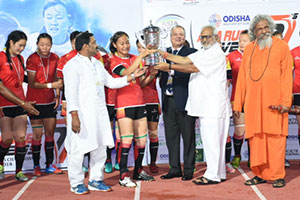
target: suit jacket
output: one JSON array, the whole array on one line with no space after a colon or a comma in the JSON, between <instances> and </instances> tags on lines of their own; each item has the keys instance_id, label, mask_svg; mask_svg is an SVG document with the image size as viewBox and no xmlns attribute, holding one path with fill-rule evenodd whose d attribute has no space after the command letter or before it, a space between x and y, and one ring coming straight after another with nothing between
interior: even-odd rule
<instances>
[{"instance_id":1,"label":"suit jacket","mask_svg":"<svg viewBox=\"0 0 300 200\"><path fill-rule=\"evenodd\" d=\"M182 111L184 111L187 100L188 94L188 85L189 81L190 73L186 73L180 72L175 71L173 78L173 96L177 110ZM161 73L160 84L162 95L162 108L164 112L166 108L166 106L164 106L166 97L165 91L166 91L167 82L169 74L168 72L163 72ZM197 51L196 49L183 46L180 50L177 55L183 56L187 56ZM167 52L171 53L172 52L172 48L167 48ZM171 61L167 61L168 63Z\"/></svg>"}]
</instances>

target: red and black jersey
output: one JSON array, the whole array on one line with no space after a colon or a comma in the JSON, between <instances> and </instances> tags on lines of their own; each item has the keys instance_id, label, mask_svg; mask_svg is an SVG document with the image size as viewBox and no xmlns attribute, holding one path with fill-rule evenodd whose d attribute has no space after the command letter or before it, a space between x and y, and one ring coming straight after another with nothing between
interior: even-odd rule
<instances>
[{"instance_id":1,"label":"red and black jersey","mask_svg":"<svg viewBox=\"0 0 300 200\"><path fill-rule=\"evenodd\" d=\"M25 101L25 97L24 92L22 85L24 78L24 70L21 62L17 56L13 57L11 57L11 65L7 62L7 58L6 54L4 51L0 52L0 80L1 78L3 84L21 99ZM0 107L8 107L15 106L17 105L9 101L2 96L0 94ZM21 59L24 64L24 60L22 56L21 55Z\"/></svg>"},{"instance_id":2,"label":"red and black jersey","mask_svg":"<svg viewBox=\"0 0 300 200\"><path fill-rule=\"evenodd\" d=\"M122 88L117 89L116 98L115 108L121 108L132 107L141 106L145 105L143 98L143 93L139 83L139 79L134 80L136 81L131 81L128 85ZM127 58L122 58L116 55L111 56L111 61L110 66L112 73L113 77L117 78L121 77L120 74L124 69L128 69L137 57L135 55L129 54Z\"/></svg>"},{"instance_id":3,"label":"red and black jersey","mask_svg":"<svg viewBox=\"0 0 300 200\"><path fill-rule=\"evenodd\" d=\"M77 50L73 50L68 53L62 56L59 60L57 66L57 77L63 79L63 69L66 63L71 59L77 55Z\"/></svg>"},{"instance_id":4,"label":"red and black jersey","mask_svg":"<svg viewBox=\"0 0 300 200\"><path fill-rule=\"evenodd\" d=\"M113 89L105 87L105 92L106 104L110 106L115 106L116 96L117 89ZM103 57L104 66L106 70L107 70L109 74L113 76L111 69L111 61L112 55L110 54L105 54Z\"/></svg>"},{"instance_id":5,"label":"red and black jersey","mask_svg":"<svg viewBox=\"0 0 300 200\"><path fill-rule=\"evenodd\" d=\"M300 94L300 46L298 46L291 50L291 54L292 54L294 62L294 75L293 92L295 94Z\"/></svg>"},{"instance_id":6,"label":"red and black jersey","mask_svg":"<svg viewBox=\"0 0 300 200\"><path fill-rule=\"evenodd\" d=\"M55 81L57 65L59 58L55 53L51 53L51 51L49 57L43 57L41 56L36 52L29 56L26 62L26 70L29 72L34 72L35 74L35 78L34 82L43 83L51 83ZM29 101L36 101L36 104L48 104L53 102L55 96L54 94L54 90L51 88L46 88L40 89L32 88L28 85L27 93L26 96L26 100Z\"/></svg>"},{"instance_id":7,"label":"red and black jersey","mask_svg":"<svg viewBox=\"0 0 300 200\"><path fill-rule=\"evenodd\" d=\"M231 101L234 101L234 97L236 85L239 70L242 59L242 54L239 50L235 50L228 55L227 56L229 63L231 67L232 77L232 88Z\"/></svg>"},{"instance_id":8,"label":"red and black jersey","mask_svg":"<svg viewBox=\"0 0 300 200\"><path fill-rule=\"evenodd\" d=\"M147 104L153 104L153 103L157 104L159 103L159 99L157 90L156 85L156 78L157 77L153 78L151 82L146 86L143 89L142 87L144 102ZM146 77L150 75L150 71L148 71L146 75Z\"/></svg>"}]
</instances>

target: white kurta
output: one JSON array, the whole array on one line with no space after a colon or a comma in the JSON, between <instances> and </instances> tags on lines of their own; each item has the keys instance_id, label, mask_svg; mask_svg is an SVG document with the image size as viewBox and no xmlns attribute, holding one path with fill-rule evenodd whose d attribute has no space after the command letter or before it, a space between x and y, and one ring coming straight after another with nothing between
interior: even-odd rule
<instances>
[{"instance_id":1,"label":"white kurta","mask_svg":"<svg viewBox=\"0 0 300 200\"><path fill-rule=\"evenodd\" d=\"M217 117L221 117L226 115L231 115L232 113L229 97L228 90L226 74L226 59L224 54L218 43L213 45L213 46L206 50L202 49L188 56L193 63L199 70L200 72L191 74L189 82L189 92L186 107L188 114L192 116Z\"/></svg>"},{"instance_id":2,"label":"white kurta","mask_svg":"<svg viewBox=\"0 0 300 200\"><path fill-rule=\"evenodd\" d=\"M126 76L121 78L114 79L105 69L102 63L93 57L89 61L88 57L78 54L66 64L63 70L64 78L65 92L67 103L68 118L67 131L67 136L65 142L66 150L70 153L75 149L83 154L94 150L102 146L114 147L114 143L110 123L105 100L105 93L104 86L111 88L119 88L128 85ZM81 129L79 134L75 134L72 130L72 118L70 112L72 111L78 111Z\"/></svg>"},{"instance_id":3,"label":"white kurta","mask_svg":"<svg viewBox=\"0 0 300 200\"><path fill-rule=\"evenodd\" d=\"M191 74L189 82L189 94L186 106L186 109L189 115L199 117L201 137L203 143L204 151L206 158L207 168L203 176L208 179L219 182L223 179L226 179L225 162L225 148L226 140L229 129L229 122L232 112L229 98L226 74L226 59L224 54L219 45L216 42L213 46L206 50L202 49L188 56L193 63L199 70L199 72Z\"/></svg>"}]
</instances>

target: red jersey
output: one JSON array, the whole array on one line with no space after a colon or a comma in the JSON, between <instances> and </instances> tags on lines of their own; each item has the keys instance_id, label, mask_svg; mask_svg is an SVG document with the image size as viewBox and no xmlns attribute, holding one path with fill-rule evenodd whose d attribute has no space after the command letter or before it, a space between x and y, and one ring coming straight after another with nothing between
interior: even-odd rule
<instances>
[{"instance_id":1,"label":"red jersey","mask_svg":"<svg viewBox=\"0 0 300 200\"><path fill-rule=\"evenodd\" d=\"M7 87L9 89L20 98L20 99L25 100L24 90L23 89L22 85L24 78L24 70L22 64L17 56L13 57L11 57L11 68L7 61L7 57L5 52L3 51L1 52L0 53L0 78L2 81L3 85ZM8 107L17 106L17 105L9 101L2 96L0 94L0 107ZM21 59L24 64L24 60L22 56L21 55Z\"/></svg>"},{"instance_id":2,"label":"red jersey","mask_svg":"<svg viewBox=\"0 0 300 200\"><path fill-rule=\"evenodd\" d=\"M239 69L242 59L242 53L238 50L236 50L227 55L227 57L231 67L232 77L232 88L231 101L234 101L234 97L236 85L237 80L238 76Z\"/></svg>"},{"instance_id":3,"label":"red jersey","mask_svg":"<svg viewBox=\"0 0 300 200\"><path fill-rule=\"evenodd\" d=\"M145 103L148 104L157 104L159 103L159 99L158 94L156 87L156 78L153 78L152 80L146 87L142 88L143 94L143 98ZM146 75L146 77L150 75L150 71L148 71Z\"/></svg>"},{"instance_id":4,"label":"red jersey","mask_svg":"<svg viewBox=\"0 0 300 200\"><path fill-rule=\"evenodd\" d=\"M300 94L300 46L298 46L291 50L291 54L292 54L294 62L294 75L293 92L295 94Z\"/></svg>"},{"instance_id":5,"label":"red jersey","mask_svg":"<svg viewBox=\"0 0 300 200\"><path fill-rule=\"evenodd\" d=\"M35 72L35 78L34 82L43 83L51 83L55 81L56 72L57 64L59 58L55 53L51 53L51 51L49 57L42 57L36 52L29 56L26 62L26 70L29 72ZM50 88L46 88L42 89L32 88L28 85L27 93L26 96L26 100L29 101L36 101L37 105L54 103L53 102L55 96L54 91L54 89Z\"/></svg>"},{"instance_id":6,"label":"red jersey","mask_svg":"<svg viewBox=\"0 0 300 200\"><path fill-rule=\"evenodd\" d=\"M71 59L77 55L78 51L75 49L66 54L61 57L58 62L57 69L57 77L63 79L63 69L66 63ZM103 59L99 51L94 57L103 63Z\"/></svg>"},{"instance_id":7,"label":"red jersey","mask_svg":"<svg viewBox=\"0 0 300 200\"><path fill-rule=\"evenodd\" d=\"M143 93L139 83L139 79L134 80L136 81L131 81L127 86L117 89L116 97L116 101L115 108L124 108L129 107L144 106ZM112 56L111 61L110 67L112 72L113 72L113 77L117 78L122 77L115 73L115 72L118 68L123 66L127 69L129 68L136 58L136 56L134 55L128 54L130 55L126 58L122 58L115 55Z\"/></svg>"},{"instance_id":8,"label":"red jersey","mask_svg":"<svg viewBox=\"0 0 300 200\"><path fill-rule=\"evenodd\" d=\"M110 106L115 106L116 96L117 89L113 89L105 87L105 92L106 104ZM113 76L113 74L111 68L111 59L112 55L108 54L105 54L103 57L104 66L106 70L107 70L109 74Z\"/></svg>"}]
</instances>

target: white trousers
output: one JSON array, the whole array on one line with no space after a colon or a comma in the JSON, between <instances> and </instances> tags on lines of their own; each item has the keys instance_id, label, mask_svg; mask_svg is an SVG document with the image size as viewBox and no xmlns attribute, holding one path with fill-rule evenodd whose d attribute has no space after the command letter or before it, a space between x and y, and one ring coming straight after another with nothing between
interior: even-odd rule
<instances>
[{"instance_id":1,"label":"white trousers","mask_svg":"<svg viewBox=\"0 0 300 200\"><path fill-rule=\"evenodd\" d=\"M79 153L78 151L72 149L71 153L68 153L68 175L71 187L75 187L80 184L84 184L84 172L82 168L83 164L84 155ZM90 152L90 158L89 165L90 169L89 176L89 181L90 181L97 180L95 181L103 180L104 178L103 172L106 159L106 150L107 146L102 146L97 149L93 151Z\"/></svg>"},{"instance_id":2,"label":"white trousers","mask_svg":"<svg viewBox=\"0 0 300 200\"><path fill-rule=\"evenodd\" d=\"M204 151L206 160L207 168L203 176L208 179L219 182L223 179L226 179L225 158L225 151L226 141L229 129L230 116L222 118L213 118L199 117L200 127L201 138L203 143Z\"/></svg>"}]
</instances>

